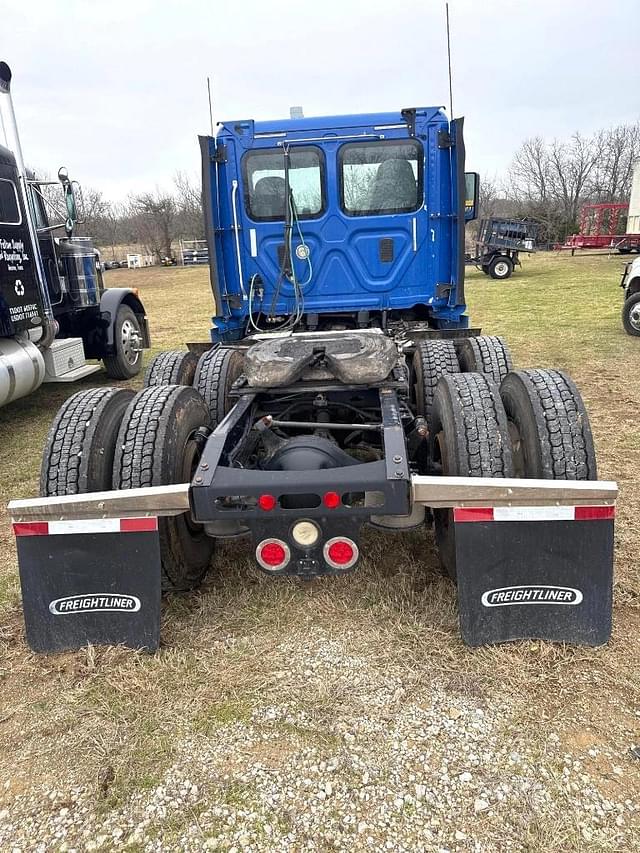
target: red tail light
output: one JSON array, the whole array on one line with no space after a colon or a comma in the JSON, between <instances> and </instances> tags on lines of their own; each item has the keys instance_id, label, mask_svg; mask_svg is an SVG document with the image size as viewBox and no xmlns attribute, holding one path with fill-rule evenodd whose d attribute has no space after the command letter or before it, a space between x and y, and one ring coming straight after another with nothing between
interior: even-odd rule
<instances>
[{"instance_id":1,"label":"red tail light","mask_svg":"<svg viewBox=\"0 0 640 853\"><path fill-rule=\"evenodd\" d=\"M327 541L323 548L323 552L325 560L332 568L341 569L347 569L352 567L358 559L359 555L359 551L355 542L345 537L336 537Z\"/></svg>"},{"instance_id":2,"label":"red tail light","mask_svg":"<svg viewBox=\"0 0 640 853\"><path fill-rule=\"evenodd\" d=\"M326 507L330 509L336 509L340 504L341 500L339 494L333 491L327 491L323 496L323 502Z\"/></svg>"},{"instance_id":3,"label":"red tail light","mask_svg":"<svg viewBox=\"0 0 640 853\"><path fill-rule=\"evenodd\" d=\"M276 539L265 539L256 547L256 558L259 564L267 571L275 571L283 568L289 563L291 554L288 546L284 541Z\"/></svg>"},{"instance_id":4,"label":"red tail light","mask_svg":"<svg viewBox=\"0 0 640 853\"><path fill-rule=\"evenodd\" d=\"M264 511L271 511L276 507L277 503L275 496L268 494L263 494L258 497L258 506Z\"/></svg>"}]
</instances>

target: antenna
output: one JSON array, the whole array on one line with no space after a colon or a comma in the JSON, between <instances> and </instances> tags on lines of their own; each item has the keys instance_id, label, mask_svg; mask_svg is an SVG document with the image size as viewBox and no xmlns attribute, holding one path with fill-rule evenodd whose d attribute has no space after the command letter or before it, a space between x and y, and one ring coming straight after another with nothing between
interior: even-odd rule
<instances>
[{"instance_id":1,"label":"antenna","mask_svg":"<svg viewBox=\"0 0 640 853\"><path fill-rule=\"evenodd\" d=\"M446 21L447 43L448 68L449 84L450 108L450 121L453 120L453 108L452 85L451 53L450 38L449 6L448 2L445 3L446 11Z\"/></svg>"},{"instance_id":2,"label":"antenna","mask_svg":"<svg viewBox=\"0 0 640 853\"><path fill-rule=\"evenodd\" d=\"M211 88L210 79L208 75L207 78L208 100L209 109L210 125L210 134L213 138L214 134L214 128L212 108L211 92Z\"/></svg>"}]
</instances>

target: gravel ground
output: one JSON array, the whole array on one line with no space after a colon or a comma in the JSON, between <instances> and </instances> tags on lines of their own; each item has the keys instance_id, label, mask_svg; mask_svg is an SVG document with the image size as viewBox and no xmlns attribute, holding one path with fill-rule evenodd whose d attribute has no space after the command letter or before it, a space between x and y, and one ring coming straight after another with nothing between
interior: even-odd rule
<instances>
[{"instance_id":1,"label":"gravel ground","mask_svg":"<svg viewBox=\"0 0 640 853\"><path fill-rule=\"evenodd\" d=\"M435 678L426 689L377 667L375 657L350 654L348 639L341 642L312 629L302 649L286 641L273 653L291 665L274 674L284 682L304 680L312 694L322 689L344 697L330 722L320 725L317 717L292 705L226 706L224 713L200 717L199 731L177 732L175 759L159 784L134 790L116 807L107 805L112 768L105 768L95 784L38 786L12 798L10 807L0 810L0 849L13 851L136 850L314 851L319 850L390 850L394 851L632 849L640 826L637 802L603 793L601 771L596 782L590 768L608 763L613 780L624 773L612 751L597 749L568 751L559 733L550 728L541 740L518 733L513 720L519 709L512 698L463 695Z\"/></svg>"}]
</instances>

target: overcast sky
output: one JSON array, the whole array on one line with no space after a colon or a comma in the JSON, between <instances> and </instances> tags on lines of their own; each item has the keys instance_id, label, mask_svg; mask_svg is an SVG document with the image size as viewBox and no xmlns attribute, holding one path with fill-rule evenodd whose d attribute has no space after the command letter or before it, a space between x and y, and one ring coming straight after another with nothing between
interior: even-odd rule
<instances>
[{"instance_id":1,"label":"overcast sky","mask_svg":"<svg viewBox=\"0 0 640 853\"><path fill-rule=\"evenodd\" d=\"M446 105L448 99L444 0L287 0L108 0L19 0L1 0L0 56L13 68L13 94L26 162L55 173L60 164L67 165L72 176L114 198L157 186L170 186L175 170L199 173L197 134L209 131L206 76L213 78L215 120L286 117L290 105L303 105L306 115L395 110L409 106ZM521 0L450 0L455 114L466 116L467 166L485 175L504 174L519 142L532 135L564 138L576 130L587 133L601 127L638 120L640 109L640 65L637 46L638 0Z\"/></svg>"}]
</instances>

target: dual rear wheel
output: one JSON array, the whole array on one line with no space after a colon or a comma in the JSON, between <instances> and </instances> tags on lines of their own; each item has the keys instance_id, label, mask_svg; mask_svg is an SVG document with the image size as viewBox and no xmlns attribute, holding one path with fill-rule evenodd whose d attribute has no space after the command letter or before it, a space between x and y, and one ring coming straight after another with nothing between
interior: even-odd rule
<instances>
[{"instance_id":1,"label":"dual rear wheel","mask_svg":"<svg viewBox=\"0 0 640 853\"><path fill-rule=\"evenodd\" d=\"M514 371L508 349L501 338L483 336L464 340L458 344L458 363L452 370L442 371L435 384L431 373L428 381L415 382L415 389L435 386L427 402L429 430L428 469L449 476L480 477L509 477L580 480L597 479L596 459L589 419L582 399L573 381L561 371L537 369ZM452 578L456 577L454 529L451 510L435 509L434 514L434 531L443 567ZM422 351L414 363L414 372L430 363L424 352L425 347L449 342L429 341L419 345ZM424 415L425 401L416 398L415 406Z\"/></svg>"},{"instance_id":2,"label":"dual rear wheel","mask_svg":"<svg viewBox=\"0 0 640 853\"><path fill-rule=\"evenodd\" d=\"M207 435L231 408L230 388L241 371L241 359L235 350L218 348L207 352L201 357L185 351L162 352L152 360L145 374L145 388L137 394L128 389L102 388L78 392L67 400L58 413L49 432L43 455L39 490L44 497L175 484L190 482L195 472ZM158 521L161 555L163 591L189 590L198 586L206 574L214 552L215 540L205 534L203 527L193 522L188 512L177 516L160 517Z\"/></svg>"},{"instance_id":3,"label":"dual rear wheel","mask_svg":"<svg viewBox=\"0 0 640 853\"><path fill-rule=\"evenodd\" d=\"M42 496L55 496L189 482L199 459L204 433L210 423L209 413L203 400L193 388L174 385L147 387L137 394L123 389L105 388L82 391L69 398L60 410L49 432L43 456L40 484ZM209 568L215 542L186 514L158 519L162 568L162 583L164 591L192 589L201 582Z\"/></svg>"},{"instance_id":4,"label":"dual rear wheel","mask_svg":"<svg viewBox=\"0 0 640 853\"><path fill-rule=\"evenodd\" d=\"M152 359L145 374L145 387L173 384L193 386L204 400L209 410L212 428L217 426L234 405L230 395L231 388L241 372L243 361L242 353L238 350L216 346L199 356L188 351L173 351L161 352Z\"/></svg>"}]
</instances>

